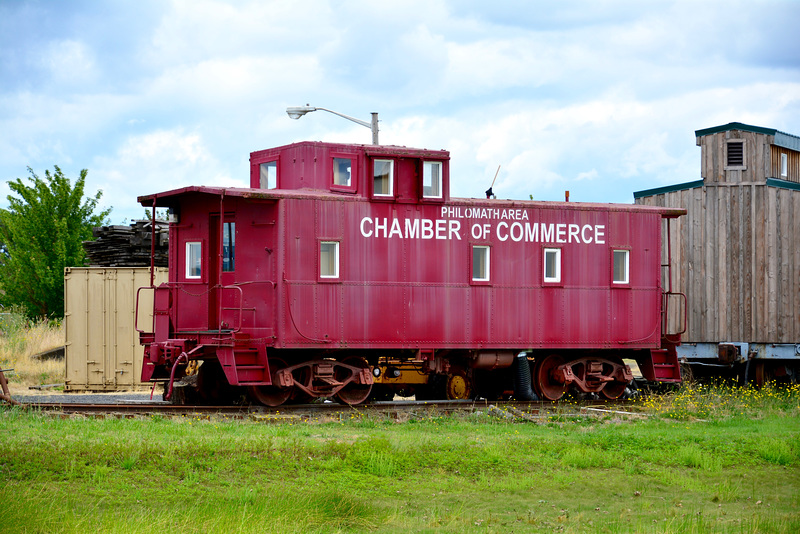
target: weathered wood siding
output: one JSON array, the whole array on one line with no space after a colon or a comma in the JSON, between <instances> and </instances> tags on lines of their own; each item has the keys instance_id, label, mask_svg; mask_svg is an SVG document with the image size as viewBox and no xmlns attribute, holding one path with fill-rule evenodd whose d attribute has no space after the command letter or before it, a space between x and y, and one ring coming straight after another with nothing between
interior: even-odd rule
<instances>
[{"instance_id":1,"label":"weathered wood siding","mask_svg":"<svg viewBox=\"0 0 800 534\"><path fill-rule=\"evenodd\" d=\"M681 339L685 342L704 342L715 343L729 341L772 343L800 343L800 191L769 186L749 181L744 184L725 182L709 183L705 186L654 195L637 199L638 204L686 208L687 215L671 222L673 265L673 291L686 293L688 303L688 329ZM669 317L672 325L681 320L674 310Z\"/></svg>"},{"instance_id":2,"label":"weathered wood siding","mask_svg":"<svg viewBox=\"0 0 800 534\"><path fill-rule=\"evenodd\" d=\"M771 144L774 140L773 136L741 130L729 130L709 135L701 136L696 138L697 145L701 147L701 176L706 182L739 183L743 182L762 181L767 177L778 177L771 174L772 158ZM742 140L744 144L744 169L726 170L727 156L727 145L729 140Z\"/></svg>"},{"instance_id":3,"label":"weathered wood siding","mask_svg":"<svg viewBox=\"0 0 800 534\"><path fill-rule=\"evenodd\" d=\"M781 147L773 146L771 152L771 173L767 176L775 178L791 181L796 183L800 182L800 152L798 152ZM787 154L787 177L781 176L781 154Z\"/></svg>"}]
</instances>

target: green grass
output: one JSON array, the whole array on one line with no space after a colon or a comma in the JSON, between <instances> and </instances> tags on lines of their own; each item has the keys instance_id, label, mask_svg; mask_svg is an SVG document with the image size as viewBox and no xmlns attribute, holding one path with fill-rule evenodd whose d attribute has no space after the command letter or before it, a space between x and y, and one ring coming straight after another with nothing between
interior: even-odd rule
<instances>
[{"instance_id":1,"label":"green grass","mask_svg":"<svg viewBox=\"0 0 800 534\"><path fill-rule=\"evenodd\" d=\"M403 423L355 416L327 423L283 423L200 418L68 419L3 407L0 416L0 532L383 532L800 532L800 389L749 390L688 388L678 393L639 402L637 409L651 416L623 422L615 415L600 417L556 415L542 424L513 422L487 413L458 417L426 416Z\"/></svg>"}]
</instances>

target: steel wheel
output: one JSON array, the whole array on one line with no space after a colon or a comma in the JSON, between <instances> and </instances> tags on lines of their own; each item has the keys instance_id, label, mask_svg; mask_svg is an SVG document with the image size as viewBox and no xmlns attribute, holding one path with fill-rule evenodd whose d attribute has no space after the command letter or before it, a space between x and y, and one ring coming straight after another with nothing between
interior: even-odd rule
<instances>
[{"instance_id":1,"label":"steel wheel","mask_svg":"<svg viewBox=\"0 0 800 534\"><path fill-rule=\"evenodd\" d=\"M611 400L617 399L623 395L629 383L613 381L611 382L607 382L603 388L599 393L605 398Z\"/></svg>"},{"instance_id":2,"label":"steel wheel","mask_svg":"<svg viewBox=\"0 0 800 534\"><path fill-rule=\"evenodd\" d=\"M562 384L555 381L551 375L553 370L564 363L563 358L556 354L551 354L542 359L537 361L533 375L533 380L536 391L543 399L554 401L559 400L567 391L567 384Z\"/></svg>"},{"instance_id":3,"label":"steel wheel","mask_svg":"<svg viewBox=\"0 0 800 534\"><path fill-rule=\"evenodd\" d=\"M273 385L268 386L248 386L248 393L253 400L263 405L274 407L279 406L286 402L291 397L294 388L284 388ZM287 367L287 365L282 359L274 358L269 358L268 362L273 383L277 382L276 377L276 372Z\"/></svg>"},{"instance_id":4,"label":"steel wheel","mask_svg":"<svg viewBox=\"0 0 800 534\"><path fill-rule=\"evenodd\" d=\"M471 398L471 387L465 372L459 370L448 376L446 386L446 395L448 400L463 400Z\"/></svg>"},{"instance_id":5,"label":"steel wheel","mask_svg":"<svg viewBox=\"0 0 800 534\"><path fill-rule=\"evenodd\" d=\"M345 386L334 395L335 400L343 404L354 405L365 401L369 396L372 389L372 384L358 384L354 380ZM369 365L363 358L357 357L347 357L341 363L363 369L368 369ZM349 378L351 371L348 369L339 367L336 373L337 379L343 381Z\"/></svg>"}]
</instances>

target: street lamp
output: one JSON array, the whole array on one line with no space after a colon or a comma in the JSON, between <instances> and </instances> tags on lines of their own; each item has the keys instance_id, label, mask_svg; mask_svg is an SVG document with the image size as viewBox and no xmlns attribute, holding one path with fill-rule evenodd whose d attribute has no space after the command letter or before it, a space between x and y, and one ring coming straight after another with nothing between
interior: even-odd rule
<instances>
[{"instance_id":1,"label":"street lamp","mask_svg":"<svg viewBox=\"0 0 800 534\"><path fill-rule=\"evenodd\" d=\"M292 107L288 107L286 111L290 118L297 120L298 119L307 113L319 110L326 111L344 118L371 129L372 133L372 144L377 145L379 144L378 137L378 112L371 112L371 123L354 118L332 110L320 107L312 107L307 104L306 106Z\"/></svg>"}]
</instances>

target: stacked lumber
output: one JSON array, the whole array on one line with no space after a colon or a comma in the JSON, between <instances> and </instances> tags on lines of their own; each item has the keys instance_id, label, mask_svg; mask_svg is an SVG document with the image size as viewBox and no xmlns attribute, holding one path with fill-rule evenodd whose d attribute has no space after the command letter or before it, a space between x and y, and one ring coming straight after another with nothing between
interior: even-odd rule
<instances>
[{"instance_id":1,"label":"stacked lumber","mask_svg":"<svg viewBox=\"0 0 800 534\"><path fill-rule=\"evenodd\" d=\"M111 267L126 267L149 266L150 260L152 236L151 220L134 221L130 226L117 225L97 227L92 230L95 240L83 242L83 246L91 266ZM155 266L166 267L168 263L168 223L164 221L156 221L155 244Z\"/></svg>"}]
</instances>

